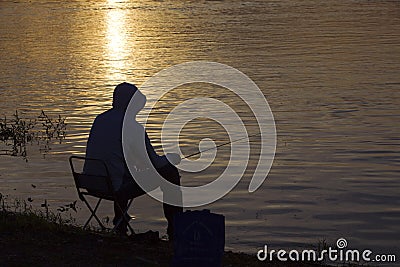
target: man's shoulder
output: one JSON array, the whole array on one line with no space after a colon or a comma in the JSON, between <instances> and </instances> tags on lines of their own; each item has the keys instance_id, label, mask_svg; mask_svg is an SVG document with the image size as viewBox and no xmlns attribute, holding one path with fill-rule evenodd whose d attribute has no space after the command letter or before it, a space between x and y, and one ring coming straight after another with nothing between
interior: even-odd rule
<instances>
[{"instance_id":1,"label":"man's shoulder","mask_svg":"<svg viewBox=\"0 0 400 267\"><path fill-rule=\"evenodd\" d=\"M93 123L92 128L96 128L96 130L102 129L113 128L121 126L122 128L123 119L125 114L117 111L118 110L110 109L98 115L95 119Z\"/></svg>"},{"instance_id":2,"label":"man's shoulder","mask_svg":"<svg viewBox=\"0 0 400 267\"><path fill-rule=\"evenodd\" d=\"M114 117L120 115L116 113L114 109L110 109L96 116L95 121L107 120L108 119L111 117Z\"/></svg>"},{"instance_id":3,"label":"man's shoulder","mask_svg":"<svg viewBox=\"0 0 400 267\"><path fill-rule=\"evenodd\" d=\"M92 140L93 138L97 138L100 136L106 136L111 137L114 133L119 134L119 132L122 127L123 119L123 114L122 116L117 113L119 112L116 112L111 109L110 109L96 116L96 117L92 125L90 133Z\"/></svg>"}]
</instances>

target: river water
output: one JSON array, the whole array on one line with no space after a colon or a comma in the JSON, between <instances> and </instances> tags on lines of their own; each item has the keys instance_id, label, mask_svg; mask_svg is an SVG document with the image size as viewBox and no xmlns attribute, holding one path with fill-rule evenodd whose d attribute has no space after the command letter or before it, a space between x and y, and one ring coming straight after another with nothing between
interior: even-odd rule
<instances>
[{"instance_id":1,"label":"river water","mask_svg":"<svg viewBox=\"0 0 400 267\"><path fill-rule=\"evenodd\" d=\"M274 115L277 129L277 148L274 163L266 181L256 193L248 194L247 189L259 148L259 139L253 139L250 164L241 182L224 198L204 207L226 216L226 249L254 253L265 244L274 249L311 248L323 240L333 245L339 237L345 237L352 248L368 248L376 252L399 253L400 197L400 126L400 1L339 0L329 1L274 1L171 1L72 1L22 0L0 2L0 116L11 116L17 108L25 118L35 117L42 110L52 116L62 115L67 117L68 128L66 142L52 145L52 150L44 156L33 146L28 147L28 163L19 157L0 156L0 192L10 198L33 199L32 205L39 208L46 198L52 210L78 199L66 159L72 154L83 154L90 126L96 115L110 108L113 87L124 80L140 85L150 77L165 68L180 63L197 60L215 61L234 67L246 74L258 85L267 99ZM180 86L164 97L147 125L149 135L160 152L159 131L168 112L178 103L196 96L213 97L230 104L251 129L254 119L248 108L226 89L203 84ZM200 139L207 137L222 143L228 140L223 128L214 122L198 120L188 124L181 136L182 150L188 154L195 152ZM160 203L148 197L136 199L131 212L137 217L133 227L139 231L156 230L165 233L165 224ZM183 184L192 186L211 182L224 168L230 149L226 146L218 150L218 160L202 174L182 173ZM80 202L77 213L71 213L81 224L89 214ZM108 203L100 213L101 217L112 216L112 207ZM146 91L149 100L153 92Z\"/></svg>"}]
</instances>

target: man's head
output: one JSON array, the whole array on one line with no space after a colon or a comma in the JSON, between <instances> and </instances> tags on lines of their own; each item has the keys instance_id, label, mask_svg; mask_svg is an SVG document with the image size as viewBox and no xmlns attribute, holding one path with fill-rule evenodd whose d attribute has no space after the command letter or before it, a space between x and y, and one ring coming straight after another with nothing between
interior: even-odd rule
<instances>
[{"instance_id":1,"label":"man's head","mask_svg":"<svg viewBox=\"0 0 400 267\"><path fill-rule=\"evenodd\" d=\"M124 82L116 86L116 87L113 94L113 108L120 109L126 109L132 97L138 90L138 89L135 85L128 83Z\"/></svg>"},{"instance_id":2,"label":"man's head","mask_svg":"<svg viewBox=\"0 0 400 267\"><path fill-rule=\"evenodd\" d=\"M146 98L135 85L124 82L116 86L113 95L113 108L115 109L126 110L133 96L134 98L130 108L130 114L136 116L139 111L145 106L146 102Z\"/></svg>"}]
</instances>

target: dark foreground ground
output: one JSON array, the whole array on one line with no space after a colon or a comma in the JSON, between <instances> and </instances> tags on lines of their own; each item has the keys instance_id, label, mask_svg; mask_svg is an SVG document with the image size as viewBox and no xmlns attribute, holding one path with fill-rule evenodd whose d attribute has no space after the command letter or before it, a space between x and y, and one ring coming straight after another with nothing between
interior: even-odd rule
<instances>
[{"instance_id":1,"label":"dark foreground ground","mask_svg":"<svg viewBox=\"0 0 400 267\"><path fill-rule=\"evenodd\" d=\"M168 266L173 255L173 248L168 242L144 236L128 237L124 238L105 233L98 233L91 231L85 231L78 227L56 222L57 218L49 219L33 213L17 213L6 211L0 211L0 266ZM223 261L223 266L296 266L300 267L309 266L325 266L320 264L305 263L259 262L255 256L241 253L226 252Z\"/></svg>"}]
</instances>

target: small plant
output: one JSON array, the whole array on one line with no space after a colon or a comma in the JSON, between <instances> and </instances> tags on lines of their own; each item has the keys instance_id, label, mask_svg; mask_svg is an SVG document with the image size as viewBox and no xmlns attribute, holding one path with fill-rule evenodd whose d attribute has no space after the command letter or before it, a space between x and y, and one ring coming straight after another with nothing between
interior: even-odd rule
<instances>
[{"instance_id":1,"label":"small plant","mask_svg":"<svg viewBox=\"0 0 400 267\"><path fill-rule=\"evenodd\" d=\"M27 162L27 152L26 148L28 143L36 142L40 147L40 151L44 156L50 149L50 143L54 140L58 140L60 144L65 139L66 133L66 124L65 122L66 118L59 115L58 118L51 118L42 110L39 116L34 119L25 119L21 118L17 110L11 119L4 117L4 119L0 119L0 141L2 141L4 145L0 151L0 155L22 156Z\"/></svg>"},{"instance_id":2,"label":"small plant","mask_svg":"<svg viewBox=\"0 0 400 267\"><path fill-rule=\"evenodd\" d=\"M70 210L71 208L75 213L77 212L77 208L76 205L77 201L75 199L75 201L70 203L63 206L59 206L59 209L58 207L57 211L62 212L66 212Z\"/></svg>"},{"instance_id":3,"label":"small plant","mask_svg":"<svg viewBox=\"0 0 400 267\"><path fill-rule=\"evenodd\" d=\"M2 194L0 192L0 206L2 211L6 210L5 205L4 198Z\"/></svg>"},{"instance_id":4,"label":"small plant","mask_svg":"<svg viewBox=\"0 0 400 267\"><path fill-rule=\"evenodd\" d=\"M7 196L5 196L0 193L0 212L18 215L22 218L31 219L39 219L44 222L50 223L61 226L70 225L75 225L76 221L73 217L71 213L67 213L68 209L64 210L61 212L54 212L49 209L49 205L46 199L40 206L40 207L44 209L34 209L30 203L31 202L28 197L28 202L22 199L16 198L11 201L7 201ZM76 208L76 201L69 204L66 204L65 207Z\"/></svg>"},{"instance_id":5,"label":"small plant","mask_svg":"<svg viewBox=\"0 0 400 267\"><path fill-rule=\"evenodd\" d=\"M327 250L329 248L329 244L328 246L327 242L325 238L323 239L318 241L317 250L318 253L320 254L323 250Z\"/></svg>"}]
</instances>

